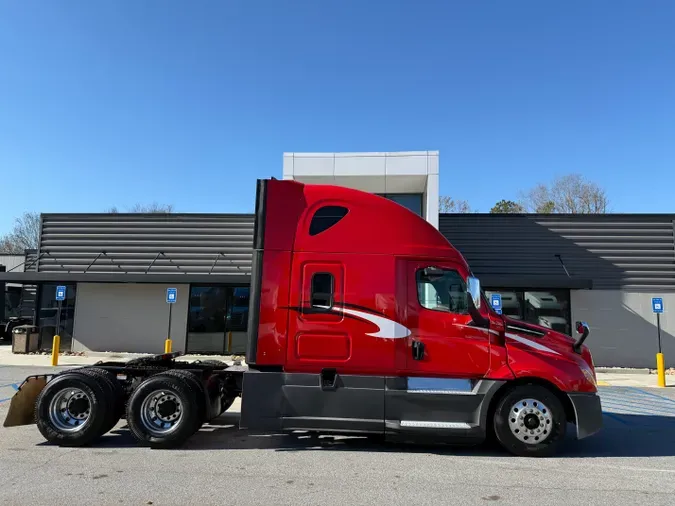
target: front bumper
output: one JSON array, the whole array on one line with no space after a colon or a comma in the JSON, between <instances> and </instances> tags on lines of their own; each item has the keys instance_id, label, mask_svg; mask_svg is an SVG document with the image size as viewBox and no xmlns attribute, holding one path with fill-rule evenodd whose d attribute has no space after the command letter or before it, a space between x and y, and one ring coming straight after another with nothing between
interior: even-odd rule
<instances>
[{"instance_id":1,"label":"front bumper","mask_svg":"<svg viewBox=\"0 0 675 506\"><path fill-rule=\"evenodd\" d=\"M577 431L577 438L582 439L597 433L603 427L601 401L598 393L569 393L568 396L572 404L575 415Z\"/></svg>"}]
</instances>

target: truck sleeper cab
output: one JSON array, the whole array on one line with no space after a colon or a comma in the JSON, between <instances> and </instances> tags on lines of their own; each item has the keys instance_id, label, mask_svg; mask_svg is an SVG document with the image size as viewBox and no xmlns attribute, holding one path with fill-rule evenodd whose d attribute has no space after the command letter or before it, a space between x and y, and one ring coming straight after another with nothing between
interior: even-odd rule
<instances>
[{"instance_id":1,"label":"truck sleeper cab","mask_svg":"<svg viewBox=\"0 0 675 506\"><path fill-rule=\"evenodd\" d=\"M238 395L242 397L240 428L279 431L301 430L353 434L376 434L395 439L431 439L477 443L492 435L509 451L518 455L542 456L554 454L563 439L568 421L575 424L577 437L584 438L601 429L602 417L591 353L584 344L589 327L578 324L582 337L577 341L550 328L529 324L492 312L464 257L433 226L404 207L378 196L341 187L305 185L292 181L260 180L257 185L246 366L231 366L215 361L180 362L176 353L119 362L102 362L93 366L27 378L12 399L4 426L35 424L47 441L68 447L92 444L124 417L138 443L157 448L178 447L205 423L223 413Z\"/></svg>"},{"instance_id":2,"label":"truck sleeper cab","mask_svg":"<svg viewBox=\"0 0 675 506\"><path fill-rule=\"evenodd\" d=\"M575 353L572 338L548 329L500 316L490 309L463 256L429 223L396 203L374 195L342 187L306 185L291 181L258 181L247 361L249 368L243 379L241 427L259 430L297 430L382 434L391 438L426 438L479 442L492 433L511 452L523 455L551 455L563 438L567 421L576 423L578 437L586 437L601 428L601 410L590 351L585 347Z\"/></svg>"}]
</instances>

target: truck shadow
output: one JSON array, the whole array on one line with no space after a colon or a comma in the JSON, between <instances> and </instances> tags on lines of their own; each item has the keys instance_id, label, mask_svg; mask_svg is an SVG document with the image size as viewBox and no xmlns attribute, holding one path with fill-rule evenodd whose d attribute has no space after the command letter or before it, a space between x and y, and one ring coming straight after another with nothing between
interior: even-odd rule
<instances>
[{"instance_id":1,"label":"truck shadow","mask_svg":"<svg viewBox=\"0 0 675 506\"><path fill-rule=\"evenodd\" d=\"M461 455L469 457L502 456L508 455L495 444L487 443L475 446L461 446L437 444L419 444L386 442L377 437L319 435L300 432L288 434L239 430L239 412L227 413L208 424L190 438L181 449L189 451L228 450L248 450L267 449L284 452L321 451L382 452L406 452L429 453L441 455ZM574 427L570 424L564 446L558 458L675 456L675 416L647 416L604 413L604 430L593 436L579 441L574 438ZM126 428L121 428L105 436L97 446L106 447L134 447L135 442Z\"/></svg>"}]
</instances>

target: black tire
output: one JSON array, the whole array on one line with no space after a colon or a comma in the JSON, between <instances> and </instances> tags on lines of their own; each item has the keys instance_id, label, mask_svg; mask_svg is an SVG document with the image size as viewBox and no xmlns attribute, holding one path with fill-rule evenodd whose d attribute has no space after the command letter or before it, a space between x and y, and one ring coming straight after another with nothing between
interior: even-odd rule
<instances>
[{"instance_id":1,"label":"black tire","mask_svg":"<svg viewBox=\"0 0 675 506\"><path fill-rule=\"evenodd\" d=\"M186 380L172 374L160 373L149 378L142 382L132 394L127 405L127 423L132 433L140 444L160 449L175 448L183 444L194 432L199 422L198 405L196 395ZM145 411L144 402L156 392L160 392L164 395L169 395L175 398L174 405L177 401L180 405L180 413L173 423L170 432L162 432L151 427L153 415L157 419L155 411Z\"/></svg>"},{"instance_id":2,"label":"black tire","mask_svg":"<svg viewBox=\"0 0 675 506\"><path fill-rule=\"evenodd\" d=\"M62 373L50 381L38 396L35 408L35 417L39 431L48 442L62 446L85 446L90 444L104 433L109 419L108 395L102 382L90 375L82 374L78 371ZM64 396L76 389L83 393L89 399L84 401L88 414L86 420L82 422L78 430L68 430L63 428L63 419L68 423L71 419L60 409L54 409L59 413L51 412L52 402L58 396ZM57 423L62 419L61 426Z\"/></svg>"},{"instance_id":3,"label":"black tire","mask_svg":"<svg viewBox=\"0 0 675 506\"><path fill-rule=\"evenodd\" d=\"M507 451L517 456L544 457L554 455L564 440L567 422L564 407L556 394L549 389L539 385L527 384L514 387L499 400L495 410L493 423L496 437L499 442ZM535 418L537 426L530 425L530 429L524 430L525 424L530 422L535 423Z\"/></svg>"},{"instance_id":4,"label":"black tire","mask_svg":"<svg viewBox=\"0 0 675 506\"><path fill-rule=\"evenodd\" d=\"M105 390L107 395L108 413L107 422L103 434L107 433L117 424L124 413L125 406L124 401L124 390L117 380L115 374L106 370L94 367L89 367L78 370L79 373L87 375L100 381Z\"/></svg>"},{"instance_id":5,"label":"black tire","mask_svg":"<svg viewBox=\"0 0 675 506\"><path fill-rule=\"evenodd\" d=\"M198 377L194 373L187 370L173 369L165 372L164 374L184 380L193 393L197 402L199 415L198 419L198 423L194 430L197 431L206 420L207 415L207 411L205 387Z\"/></svg>"}]
</instances>

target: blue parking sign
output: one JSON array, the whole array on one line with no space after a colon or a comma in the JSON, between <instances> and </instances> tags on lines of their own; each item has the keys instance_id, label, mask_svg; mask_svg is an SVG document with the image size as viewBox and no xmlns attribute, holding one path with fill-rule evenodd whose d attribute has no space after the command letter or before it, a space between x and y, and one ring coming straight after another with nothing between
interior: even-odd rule
<instances>
[{"instance_id":1,"label":"blue parking sign","mask_svg":"<svg viewBox=\"0 0 675 506\"><path fill-rule=\"evenodd\" d=\"M176 302L177 300L177 289L175 288L167 288L166 297L166 302L171 304Z\"/></svg>"},{"instance_id":2,"label":"blue parking sign","mask_svg":"<svg viewBox=\"0 0 675 506\"><path fill-rule=\"evenodd\" d=\"M491 305L493 310L499 314L502 314L502 299L500 294L492 294L491 297Z\"/></svg>"},{"instance_id":3,"label":"blue parking sign","mask_svg":"<svg viewBox=\"0 0 675 506\"><path fill-rule=\"evenodd\" d=\"M64 301L66 298L66 286L57 286L56 289L56 301Z\"/></svg>"},{"instance_id":4,"label":"blue parking sign","mask_svg":"<svg viewBox=\"0 0 675 506\"><path fill-rule=\"evenodd\" d=\"M664 311L664 307L663 300L662 298L658 298L654 297L656 298L652 298L652 305L653 313L663 313Z\"/></svg>"}]
</instances>

